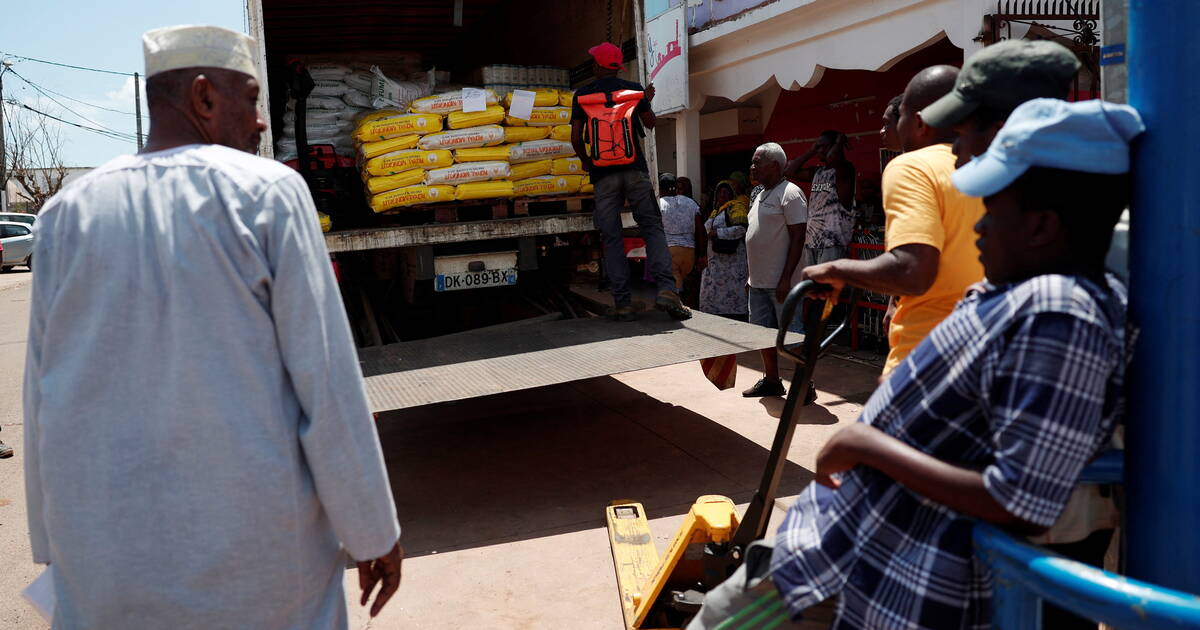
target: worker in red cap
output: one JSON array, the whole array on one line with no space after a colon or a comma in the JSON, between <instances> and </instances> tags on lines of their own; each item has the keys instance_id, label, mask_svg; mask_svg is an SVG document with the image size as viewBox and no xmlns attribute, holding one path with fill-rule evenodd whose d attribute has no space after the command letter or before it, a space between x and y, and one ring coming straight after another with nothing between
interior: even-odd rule
<instances>
[{"instance_id":1,"label":"worker in red cap","mask_svg":"<svg viewBox=\"0 0 1200 630\"><path fill-rule=\"evenodd\" d=\"M623 53L616 45L606 42L590 48L596 80L575 92L572 117L572 144L585 169L589 171L595 197L594 222L602 237L605 269L612 288L616 320L633 321L635 317L629 285L629 265L624 251L621 213L627 201L646 246L647 264L658 290L654 307L679 320L690 318L692 313L681 302L677 292L659 206L650 178L641 142L645 128L655 128L656 118L650 104L654 96L654 88L619 78L618 73L624 69ZM582 97L605 94L599 103L581 102ZM632 133L615 133L611 130L627 124ZM623 118L613 111L625 111L629 114ZM613 148L618 148L619 156L614 157ZM607 119L602 125L599 118Z\"/></svg>"}]
</instances>

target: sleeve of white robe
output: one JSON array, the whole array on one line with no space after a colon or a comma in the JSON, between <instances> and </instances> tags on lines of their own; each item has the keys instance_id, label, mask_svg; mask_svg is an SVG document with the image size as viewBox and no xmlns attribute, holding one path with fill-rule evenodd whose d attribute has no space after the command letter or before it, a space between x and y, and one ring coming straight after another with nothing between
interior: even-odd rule
<instances>
[{"instance_id":1,"label":"sleeve of white robe","mask_svg":"<svg viewBox=\"0 0 1200 630\"><path fill-rule=\"evenodd\" d=\"M26 362L23 389L24 420L23 424L27 518L29 526L33 562L41 564L50 563L49 546L43 512L43 491L39 466L40 462L38 444L38 408L41 400L40 379L40 364L44 330L46 294L54 278L52 257L48 254L50 230L39 231L34 253L39 261L38 273L33 277L29 328L27 337Z\"/></svg>"},{"instance_id":2,"label":"sleeve of white robe","mask_svg":"<svg viewBox=\"0 0 1200 630\"><path fill-rule=\"evenodd\" d=\"M376 430L368 405L356 351L312 200L299 175L278 181L264 194L262 216L269 218L267 252L272 271L271 308L282 357L305 416L298 435L320 499L338 537L352 558L365 561L386 554L400 536L393 499Z\"/></svg>"}]
</instances>

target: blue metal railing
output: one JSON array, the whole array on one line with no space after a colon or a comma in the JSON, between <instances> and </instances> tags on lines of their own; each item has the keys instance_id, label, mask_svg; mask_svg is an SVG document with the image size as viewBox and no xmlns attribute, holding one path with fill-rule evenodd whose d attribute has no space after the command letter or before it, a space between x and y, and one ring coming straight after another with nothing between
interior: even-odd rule
<instances>
[{"instance_id":1,"label":"blue metal railing","mask_svg":"<svg viewBox=\"0 0 1200 630\"><path fill-rule=\"evenodd\" d=\"M998 630L1035 630L1041 627L1041 601L1046 600L1083 617L1127 630L1200 629L1200 597L1147 584L1074 561L1017 540L990 525L978 524L973 531L977 557L991 566L993 574L993 629Z\"/></svg>"},{"instance_id":2,"label":"blue metal railing","mask_svg":"<svg viewBox=\"0 0 1200 630\"><path fill-rule=\"evenodd\" d=\"M981 523L974 529L974 541L978 558L991 567L993 575L993 627L997 630L1035 630L1041 628L1042 599L1083 617L1127 630L1200 629L1200 596L1148 584L1080 563L1017 540L993 526ZM1081 475L1081 483L1120 484L1123 478L1123 451L1109 450L1093 461ZM1185 536L1195 534L1180 532Z\"/></svg>"}]
</instances>

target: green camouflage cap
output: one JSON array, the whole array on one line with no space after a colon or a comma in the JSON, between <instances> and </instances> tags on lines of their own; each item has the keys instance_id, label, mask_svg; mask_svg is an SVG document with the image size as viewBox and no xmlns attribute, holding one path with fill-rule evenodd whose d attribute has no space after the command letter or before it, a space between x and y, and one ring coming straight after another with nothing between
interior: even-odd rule
<instances>
[{"instance_id":1,"label":"green camouflage cap","mask_svg":"<svg viewBox=\"0 0 1200 630\"><path fill-rule=\"evenodd\" d=\"M982 105L1002 111L1011 111L1024 102L1037 98L1064 98L1068 95L1070 83L1081 65L1076 56L1064 46L1048 40L1006 40L986 47L972 55L962 67L952 91L922 110L920 114L925 124L938 128L949 128L961 122Z\"/></svg>"}]
</instances>

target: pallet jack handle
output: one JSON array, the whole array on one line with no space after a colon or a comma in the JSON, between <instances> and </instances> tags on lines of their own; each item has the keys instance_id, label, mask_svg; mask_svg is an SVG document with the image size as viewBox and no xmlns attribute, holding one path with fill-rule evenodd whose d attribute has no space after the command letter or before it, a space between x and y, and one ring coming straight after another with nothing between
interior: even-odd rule
<instances>
[{"instance_id":1,"label":"pallet jack handle","mask_svg":"<svg viewBox=\"0 0 1200 630\"><path fill-rule=\"evenodd\" d=\"M848 325L851 309L845 309L845 316L832 333L825 335L826 323L835 303L826 301L822 306L815 304L805 312L804 322L805 338L800 344L786 345L787 325L792 322L798 309L808 295L816 291L830 291L831 287L807 279L793 287L784 302L775 346L779 353L796 361L797 367L786 398L763 477L737 529L731 538L728 559L737 564L741 562L746 546L766 535L772 509L794 433L797 419L810 384L816 363L821 354ZM851 304L856 296L851 293Z\"/></svg>"}]
</instances>

